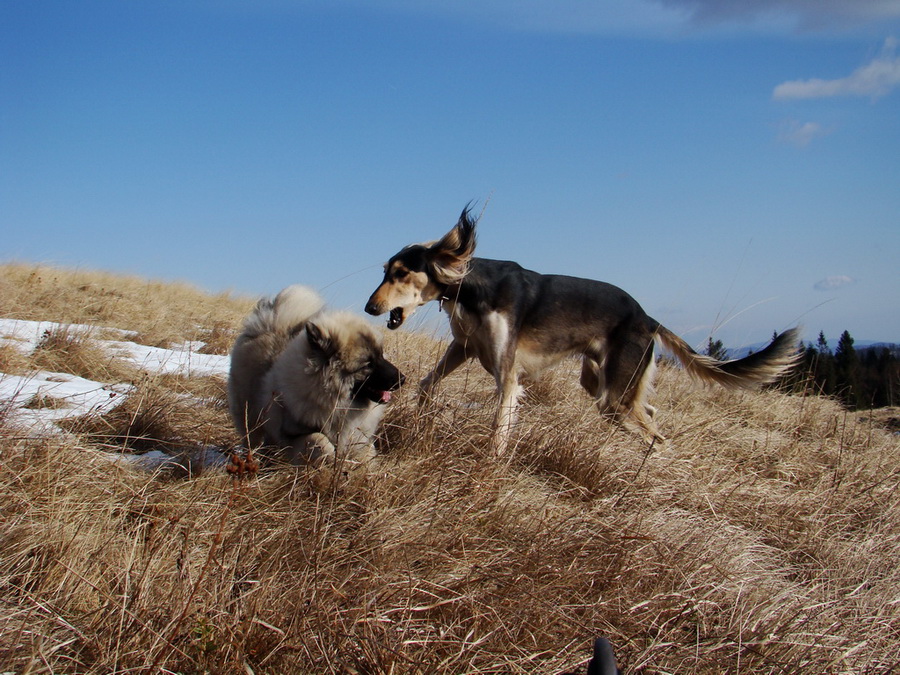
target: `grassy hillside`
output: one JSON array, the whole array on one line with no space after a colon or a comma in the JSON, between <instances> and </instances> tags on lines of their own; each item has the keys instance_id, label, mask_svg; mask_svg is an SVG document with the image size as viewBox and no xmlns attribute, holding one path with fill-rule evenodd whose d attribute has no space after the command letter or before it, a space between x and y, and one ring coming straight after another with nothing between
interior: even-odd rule
<instances>
[{"instance_id":1,"label":"grassy hillside","mask_svg":"<svg viewBox=\"0 0 900 675\"><path fill-rule=\"evenodd\" d=\"M639 440L599 419L566 363L530 389L509 455L499 461L487 452L492 382L475 366L446 379L434 407L419 409L410 386L390 404L380 460L366 472L308 471L275 466L238 485L216 470L194 475L150 474L108 462L99 450L137 452L161 447L175 454L212 443L226 449L234 442L221 379L149 376L100 352L88 337L63 335L27 356L0 349L0 372L69 368L108 382L124 378L136 385L127 402L107 415L72 421L67 434L40 438L24 434L0 413L0 671L39 673L211 672L220 673L556 673L584 666L593 636L609 636L627 673L886 673L900 669L900 439L828 400L770 392L738 393L696 387L679 370L662 367L658 383L659 423L672 445L649 453ZM10 265L0 267L0 315L130 329L150 345L200 339L224 354L252 299L204 295L191 288L99 274ZM442 346L427 336L401 332L386 335L387 353L415 383L436 361Z\"/></svg>"}]
</instances>

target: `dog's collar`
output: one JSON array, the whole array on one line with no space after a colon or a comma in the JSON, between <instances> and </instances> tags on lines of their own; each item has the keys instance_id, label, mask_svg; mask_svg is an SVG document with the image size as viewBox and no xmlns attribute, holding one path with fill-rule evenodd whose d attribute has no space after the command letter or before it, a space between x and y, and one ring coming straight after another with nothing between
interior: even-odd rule
<instances>
[{"instance_id":1,"label":"dog's collar","mask_svg":"<svg viewBox=\"0 0 900 675\"><path fill-rule=\"evenodd\" d=\"M447 286L438 298L439 308L440 311L444 311L444 304L447 302L457 302L460 290L460 286ZM454 291L451 298L450 290Z\"/></svg>"}]
</instances>

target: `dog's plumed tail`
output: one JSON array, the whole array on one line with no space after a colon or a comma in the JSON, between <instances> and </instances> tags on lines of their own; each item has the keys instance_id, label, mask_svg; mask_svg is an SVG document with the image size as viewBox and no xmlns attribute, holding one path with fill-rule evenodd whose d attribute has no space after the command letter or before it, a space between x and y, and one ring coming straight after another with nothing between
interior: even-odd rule
<instances>
[{"instance_id":1,"label":"dog's plumed tail","mask_svg":"<svg viewBox=\"0 0 900 675\"><path fill-rule=\"evenodd\" d=\"M282 290L274 299L266 298L261 299L246 320L244 326L244 334L251 338L268 333L279 333L288 334L300 331L312 317L323 309L325 303L316 291L304 285L293 285Z\"/></svg>"},{"instance_id":2,"label":"dog's plumed tail","mask_svg":"<svg viewBox=\"0 0 900 675\"><path fill-rule=\"evenodd\" d=\"M796 364L800 357L798 346L799 328L790 329L776 336L771 343L762 350L740 359L725 361L719 361L709 356L698 354L682 339L663 326L658 324L655 329L655 337L659 343L676 357L689 375L702 382L718 384L730 389L748 389L772 382Z\"/></svg>"}]
</instances>

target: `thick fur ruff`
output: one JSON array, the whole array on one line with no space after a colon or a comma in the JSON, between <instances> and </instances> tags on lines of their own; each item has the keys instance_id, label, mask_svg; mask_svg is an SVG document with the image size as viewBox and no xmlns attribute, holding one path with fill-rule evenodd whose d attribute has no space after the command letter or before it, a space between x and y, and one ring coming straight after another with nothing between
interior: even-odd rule
<instances>
[{"instance_id":1,"label":"thick fur ruff","mask_svg":"<svg viewBox=\"0 0 900 675\"><path fill-rule=\"evenodd\" d=\"M375 455L374 438L392 391L402 384L403 376L383 355L381 336L364 320L350 313L326 311L322 300L313 290L303 286L290 286L273 299L262 299L248 317L232 351L228 388L229 406L233 421L242 441L248 449L270 448L282 451L290 461L315 461L336 456L365 461Z\"/></svg>"},{"instance_id":2,"label":"thick fur ruff","mask_svg":"<svg viewBox=\"0 0 900 675\"><path fill-rule=\"evenodd\" d=\"M780 334L765 349L742 359L722 362L696 353L682 339L647 315L637 301L620 288L603 282L561 275L543 275L523 268L515 262L475 258L475 223L466 207L455 227L437 242L406 246L386 263L383 280L367 302L366 311L376 316L389 311L388 329L397 329L420 305L438 299L449 317L453 340L434 370L420 384L421 397L426 399L436 384L468 359L477 358L497 382L498 402L492 443L498 452L506 448L509 432L515 420L520 374L534 375L568 355L582 357L581 384L594 399L600 412L641 434L649 443L664 441L653 420L655 409L647 403L654 370L653 344L658 341L681 362L687 373L698 380L731 388L749 388L773 381L798 361L797 328Z\"/></svg>"}]
</instances>

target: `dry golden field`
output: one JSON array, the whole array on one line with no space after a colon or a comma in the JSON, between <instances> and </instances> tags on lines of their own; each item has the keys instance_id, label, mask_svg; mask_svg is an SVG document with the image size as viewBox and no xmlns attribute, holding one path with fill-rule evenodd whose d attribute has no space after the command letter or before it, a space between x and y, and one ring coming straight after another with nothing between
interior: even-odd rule
<instances>
[{"instance_id":1,"label":"dry golden field","mask_svg":"<svg viewBox=\"0 0 900 675\"><path fill-rule=\"evenodd\" d=\"M65 432L42 437L19 429L0 400L0 673L295 673L422 674L583 672L593 637L610 637L625 674L883 674L900 670L900 441L869 415L845 412L834 401L771 391L737 393L695 386L677 368L661 367L655 404L670 447L649 451L638 439L600 419L571 375L575 364L561 366L530 388L508 456L497 460L487 451L492 383L476 365L446 379L432 407L418 409L412 384L390 403L378 461L366 471L310 470L267 465L256 476L235 484L224 471L148 472L108 460L107 453L163 449L176 455L212 445L228 450L236 440L228 418L223 377L154 376L104 352L91 337L58 331L30 355L0 346L0 373L50 370L134 385L126 402L108 413L69 420ZM134 331L137 341L157 346L202 339L211 352L225 354L253 299L207 295L183 285L17 264L0 266L0 318L44 320ZM403 331L386 335L386 352L414 384L436 362L442 345L430 337Z\"/></svg>"}]
</instances>

